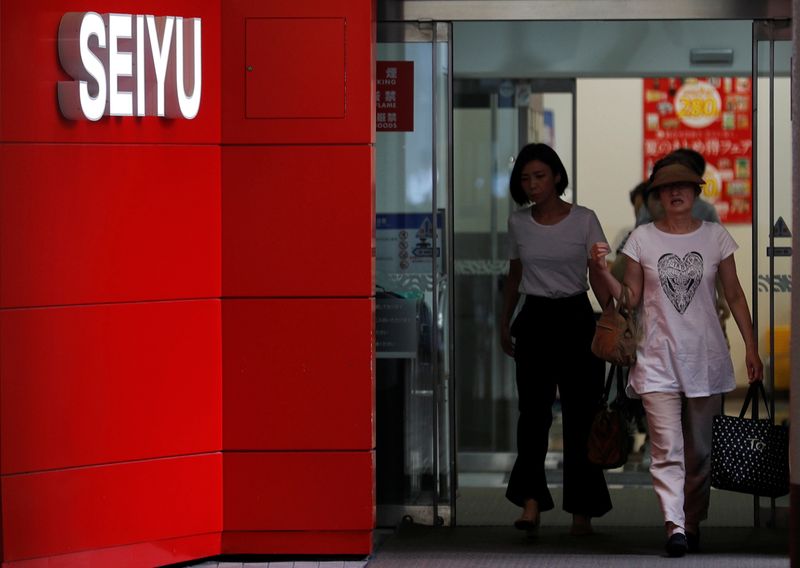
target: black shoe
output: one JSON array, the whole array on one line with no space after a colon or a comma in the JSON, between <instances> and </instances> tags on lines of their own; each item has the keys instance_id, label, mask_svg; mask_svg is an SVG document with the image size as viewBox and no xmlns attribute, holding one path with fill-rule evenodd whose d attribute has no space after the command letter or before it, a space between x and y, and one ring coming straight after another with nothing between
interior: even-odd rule
<instances>
[{"instance_id":1,"label":"black shoe","mask_svg":"<svg viewBox=\"0 0 800 568\"><path fill-rule=\"evenodd\" d=\"M695 534L696 533L687 532L686 535L688 552L693 553L698 553L700 550L699 541L700 543L700 536L699 531Z\"/></svg>"},{"instance_id":2,"label":"black shoe","mask_svg":"<svg viewBox=\"0 0 800 568\"><path fill-rule=\"evenodd\" d=\"M540 523L540 519L538 516L533 520L521 518L514 522L514 527L519 530L532 531L537 531Z\"/></svg>"},{"instance_id":3,"label":"black shoe","mask_svg":"<svg viewBox=\"0 0 800 568\"><path fill-rule=\"evenodd\" d=\"M669 557L681 557L685 555L688 547L686 535L679 533L674 533L667 541L665 547L666 552Z\"/></svg>"}]
</instances>

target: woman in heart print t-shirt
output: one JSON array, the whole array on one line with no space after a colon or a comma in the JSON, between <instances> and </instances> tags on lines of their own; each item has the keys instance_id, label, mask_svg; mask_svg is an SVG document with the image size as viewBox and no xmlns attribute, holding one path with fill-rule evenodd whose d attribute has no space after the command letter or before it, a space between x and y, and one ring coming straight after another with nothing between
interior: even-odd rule
<instances>
[{"instance_id":1,"label":"woman in heart print t-shirt","mask_svg":"<svg viewBox=\"0 0 800 568\"><path fill-rule=\"evenodd\" d=\"M699 523L707 517L710 491L710 463L712 418L721 411L721 394L735 388L734 370L716 310L715 281L719 274L730 309L745 342L747 371L750 382L762 379L763 371L752 329L751 315L737 275L733 254L738 245L722 225L699 220L692 216L691 209L703 183L702 178L683 164L673 163L655 168L649 190L658 192L665 215L662 219L642 225L632 232L622 251L629 258L623 282L630 288L631 304L639 307L642 334L637 351L637 361L631 369L629 389L641 397L646 411L651 443L651 474L664 516L667 533L666 552L673 557L697 550L699 543ZM608 247L604 242L592 246L592 260L615 298L620 296L621 286L604 266Z\"/></svg>"}]
</instances>

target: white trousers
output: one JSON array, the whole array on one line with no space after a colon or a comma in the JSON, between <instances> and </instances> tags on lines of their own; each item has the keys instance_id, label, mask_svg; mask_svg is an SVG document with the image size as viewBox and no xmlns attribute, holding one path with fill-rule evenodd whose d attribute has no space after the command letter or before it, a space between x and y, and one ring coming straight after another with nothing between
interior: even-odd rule
<instances>
[{"instance_id":1,"label":"white trousers","mask_svg":"<svg viewBox=\"0 0 800 568\"><path fill-rule=\"evenodd\" d=\"M707 519L710 495L710 460L713 416L721 413L721 394L696 398L686 398L680 393L647 393L641 395L646 413L651 446L651 462L650 471L666 524L671 523L696 534L700 521Z\"/></svg>"}]
</instances>

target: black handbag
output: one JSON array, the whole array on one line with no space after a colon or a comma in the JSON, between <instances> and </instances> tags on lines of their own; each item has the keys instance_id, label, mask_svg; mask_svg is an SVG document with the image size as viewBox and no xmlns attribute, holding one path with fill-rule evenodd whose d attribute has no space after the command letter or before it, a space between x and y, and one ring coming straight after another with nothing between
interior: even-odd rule
<instances>
[{"instance_id":1,"label":"black handbag","mask_svg":"<svg viewBox=\"0 0 800 568\"><path fill-rule=\"evenodd\" d=\"M587 443L587 457L590 463L600 466L604 469L612 469L620 467L626 463L633 444L633 440L631 424L632 417L629 408L629 400L624 392L623 368L613 364L610 369L606 380L603 394L600 399L593 419ZM610 404L608 401L612 384L616 377L616 397Z\"/></svg>"},{"instance_id":2,"label":"black handbag","mask_svg":"<svg viewBox=\"0 0 800 568\"><path fill-rule=\"evenodd\" d=\"M722 415L715 416L713 420L712 435L711 470L711 484L714 488L762 496L779 497L789 493L789 469L788 448L789 436L788 427L781 425L775 425L769 409L763 384L759 381L750 385L739 417ZM767 407L767 419L745 419L745 414L753 398L760 393Z\"/></svg>"}]
</instances>

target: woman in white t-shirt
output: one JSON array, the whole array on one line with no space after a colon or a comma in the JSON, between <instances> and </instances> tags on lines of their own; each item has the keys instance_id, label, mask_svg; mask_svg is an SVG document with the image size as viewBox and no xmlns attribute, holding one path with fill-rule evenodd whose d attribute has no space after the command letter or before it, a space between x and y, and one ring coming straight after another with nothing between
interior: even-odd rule
<instances>
[{"instance_id":1,"label":"woman in white t-shirt","mask_svg":"<svg viewBox=\"0 0 800 568\"><path fill-rule=\"evenodd\" d=\"M629 389L642 398L646 412L651 441L651 474L664 516L667 533L666 552L671 556L680 556L699 548L699 523L707 518L710 490L710 461L712 418L721 412L721 395L735 388L734 372L725 338L719 324L715 296L715 280L719 274L727 301L745 343L748 378L750 382L762 380L763 374L746 299L738 279L733 253L739 247L721 224L698 220L692 214L692 207L704 181L694 171L679 163L672 163L654 171L649 191L657 192L665 214L661 220L636 227L621 252L628 257L624 282L630 289L631 306L640 306L642 334L637 351L637 361L631 369ZM599 242L592 247L592 263L615 297L620 297L621 286L605 268L606 244Z\"/></svg>"},{"instance_id":2,"label":"woman in white t-shirt","mask_svg":"<svg viewBox=\"0 0 800 568\"><path fill-rule=\"evenodd\" d=\"M509 274L505 284L501 329L501 340L504 351L515 359L520 412L517 429L518 455L511 473L506 494L508 499L523 509L522 515L514 524L519 530L536 531L540 513L555 508L547 485L545 467L553 405L558 387L563 419L563 509L573 515L572 534L580 535L592 533L591 518L603 515L612 508L602 469L587 461L587 442L593 414L603 389L604 363L593 355L590 348L595 326L594 313L587 295L587 270L592 243L606 240L595 213L587 208L571 204L561 199L568 182L567 172L555 151L545 144L529 144L521 150L511 174L510 187L512 198L522 207L509 216L508 231L510 254ZM526 295L524 304L511 326L511 319L521 294Z\"/></svg>"}]
</instances>

